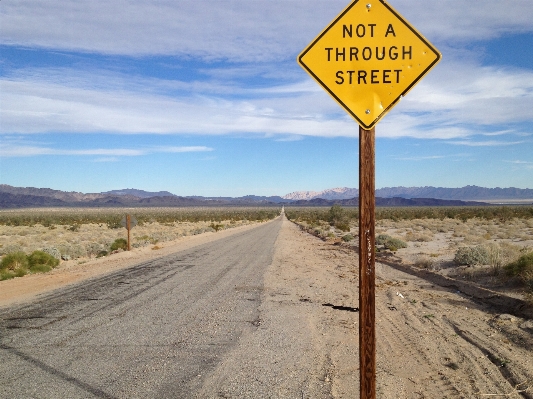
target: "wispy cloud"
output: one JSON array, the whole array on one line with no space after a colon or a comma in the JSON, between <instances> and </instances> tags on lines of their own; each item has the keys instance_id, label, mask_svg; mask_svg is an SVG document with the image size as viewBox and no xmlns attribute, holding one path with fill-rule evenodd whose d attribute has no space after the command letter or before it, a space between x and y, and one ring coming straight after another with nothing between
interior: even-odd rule
<instances>
[{"instance_id":1,"label":"wispy cloud","mask_svg":"<svg viewBox=\"0 0 533 399\"><path fill-rule=\"evenodd\" d=\"M499 141L478 141L460 140L455 141L448 141L444 143L455 145L460 145L474 147L489 147L506 146L510 146L517 145L525 143L524 141L515 141L511 142Z\"/></svg>"},{"instance_id":2,"label":"wispy cloud","mask_svg":"<svg viewBox=\"0 0 533 399\"><path fill-rule=\"evenodd\" d=\"M440 159L445 158L445 156L439 155L436 155L432 156L420 156L406 157L402 157L394 158L398 160L409 161L418 161L427 160Z\"/></svg>"},{"instance_id":3,"label":"wispy cloud","mask_svg":"<svg viewBox=\"0 0 533 399\"><path fill-rule=\"evenodd\" d=\"M513 164L526 169L533 169L533 162L528 161L514 160L512 161L503 161L505 162Z\"/></svg>"},{"instance_id":4,"label":"wispy cloud","mask_svg":"<svg viewBox=\"0 0 533 399\"><path fill-rule=\"evenodd\" d=\"M149 150L152 154L154 152L175 153L196 152L200 152L213 151L213 149L209 147L201 146L173 146L169 147L154 147Z\"/></svg>"},{"instance_id":5,"label":"wispy cloud","mask_svg":"<svg viewBox=\"0 0 533 399\"><path fill-rule=\"evenodd\" d=\"M30 0L2 3L2 43L30 47L38 47L106 54L141 55L165 54L210 59L227 59L235 61L255 61L291 59L346 6L346 0L294 0L290 1L260 0L211 1L183 0L176 2L162 0L148 2L139 0L125 1L96 0L87 2L72 0L49 0L43 3ZM484 0L482 6L477 2L462 2L459 7L455 0L432 2L420 0L397 0L394 5L403 15L431 40L435 38L458 41L490 39L505 33L533 31L531 0L513 0L512 4L498 0Z\"/></svg>"},{"instance_id":6,"label":"wispy cloud","mask_svg":"<svg viewBox=\"0 0 533 399\"><path fill-rule=\"evenodd\" d=\"M61 149L32 145L16 144L2 143L0 146L0 156L5 158L12 157L27 157L44 155L83 156L103 156L94 160L98 162L106 162L115 161L122 157L140 156L159 153L172 153L199 152L214 151L209 147L200 146L170 147L148 147L140 149L128 149L122 148L106 149L102 148L96 149Z\"/></svg>"},{"instance_id":7,"label":"wispy cloud","mask_svg":"<svg viewBox=\"0 0 533 399\"><path fill-rule=\"evenodd\" d=\"M357 125L319 86L305 77L299 82L273 85L261 89L242 87L233 82L215 81L196 86L189 82L136 77L133 84L127 85L128 76L110 72L64 70L60 73L47 75L45 69L13 74L0 80L3 102L0 112L3 134L60 132L73 133L105 132L110 133L192 134L213 135L236 134L295 136L357 137ZM507 124L533 120L533 72L488 68L472 65L467 72L454 72L455 80L449 81L450 66L423 81L379 124L378 137L412 137L434 139L457 139L485 133L490 124ZM487 132L488 135L506 135L520 132L511 128ZM177 95L174 87L188 87ZM500 85L497 90L490 89L492 83ZM233 91L233 96L225 95Z\"/></svg>"},{"instance_id":8,"label":"wispy cloud","mask_svg":"<svg viewBox=\"0 0 533 399\"><path fill-rule=\"evenodd\" d=\"M291 142L303 140L304 136L292 135L290 136L277 138L276 141L283 142Z\"/></svg>"},{"instance_id":9,"label":"wispy cloud","mask_svg":"<svg viewBox=\"0 0 533 399\"><path fill-rule=\"evenodd\" d=\"M117 162L121 159L118 157L100 157L102 158L97 158L92 161L98 163L114 162Z\"/></svg>"}]
</instances>

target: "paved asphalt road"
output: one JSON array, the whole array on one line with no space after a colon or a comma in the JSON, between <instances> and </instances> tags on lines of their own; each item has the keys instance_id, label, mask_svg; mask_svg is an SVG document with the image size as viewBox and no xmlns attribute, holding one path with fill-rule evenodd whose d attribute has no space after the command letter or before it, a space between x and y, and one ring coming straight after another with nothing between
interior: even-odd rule
<instances>
[{"instance_id":1,"label":"paved asphalt road","mask_svg":"<svg viewBox=\"0 0 533 399\"><path fill-rule=\"evenodd\" d=\"M42 297L29 304L0 309L0 398L190 398L200 388L205 377L235 345L242 334L258 327L258 315L264 274L271 261L281 222L279 218L254 229L78 284Z\"/></svg>"}]
</instances>

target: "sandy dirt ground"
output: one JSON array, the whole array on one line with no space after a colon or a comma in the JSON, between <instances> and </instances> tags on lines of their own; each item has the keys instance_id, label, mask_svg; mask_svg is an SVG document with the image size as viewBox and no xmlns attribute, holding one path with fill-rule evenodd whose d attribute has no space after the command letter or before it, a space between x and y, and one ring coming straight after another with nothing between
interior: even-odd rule
<instances>
[{"instance_id":1,"label":"sandy dirt ground","mask_svg":"<svg viewBox=\"0 0 533 399\"><path fill-rule=\"evenodd\" d=\"M524 308L516 309L513 298L491 295L468 288L468 282L456 281L424 270L419 273L401 263L401 259L384 258L376 267L377 398L464 398L489 397L533 398L533 321L526 317L519 317L513 314L531 314ZM300 315L307 308L310 313L310 323L315 327L317 347L324 352L328 363L325 367L324 381L331 384L332 396L338 398L358 398L358 313L335 309L324 304L346 307L358 307L358 260L356 251L323 241L300 231L292 224L281 231L288 236L280 245L281 263L273 266L270 282L275 286L284 286L293 299L300 302ZM443 278L444 287L435 283L435 276ZM491 304L490 299L499 305L497 309Z\"/></svg>"},{"instance_id":2,"label":"sandy dirt ground","mask_svg":"<svg viewBox=\"0 0 533 399\"><path fill-rule=\"evenodd\" d=\"M467 289L468 282L459 282L435 280L429 271L415 272L396 258L381 258L376 265L377 397L381 399L506 397L513 398L533 398L533 321L527 317L527 309L505 305L515 303L488 296L484 298ZM260 324L256 331L244 337L231 355L217 367L199 397L231 397L233 381L239 381L243 374L248 376L250 393L264 389L263 371L267 368L276 376L268 381L273 398L359 398L358 321L358 260L356 251L312 236L285 219L276 244L273 262L265 278ZM248 226L216 233L208 233L165 244L163 249L155 251L148 248L118 254L81 264L64 264L48 274L31 276L0 282L0 306L30 300L40 293L93 276L115 270L253 227ZM304 366L308 376L295 391L291 375ZM240 372L235 372L235 362L240 362Z\"/></svg>"}]
</instances>

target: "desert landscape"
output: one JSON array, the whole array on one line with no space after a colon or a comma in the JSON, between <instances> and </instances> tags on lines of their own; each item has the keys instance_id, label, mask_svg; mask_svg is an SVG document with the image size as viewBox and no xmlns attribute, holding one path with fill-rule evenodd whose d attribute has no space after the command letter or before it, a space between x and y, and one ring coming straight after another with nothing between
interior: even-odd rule
<instances>
[{"instance_id":1,"label":"desert landscape","mask_svg":"<svg viewBox=\"0 0 533 399\"><path fill-rule=\"evenodd\" d=\"M533 218L526 215L488 218L470 217L439 218L415 217L429 210L379 210L376 226L377 258L376 264L377 396L381 398L461 398L492 397L533 398L533 309L529 287L522 276L508 276L506 266L533 250ZM260 324L239 339L239 344L205 379L196 397L242 397L265 390L273 397L317 397L352 398L358 390L358 265L355 209L329 208L285 208L291 223L282 213L282 224L275 246L273 260L265 276L260 309ZM117 251L98 257L94 254L63 261L50 272L32 274L0 282L0 307L23 304L55 289L249 230L268 222L269 217L243 216L235 210L235 219L222 216L205 220L160 223L152 215L133 229L134 237L146 237L131 252ZM61 244L67 242L86 245L102 235L101 245L105 246L124 236L125 229L115 229L101 223L83 223L74 231L68 228L73 224L55 224L53 230L35 221L33 226L2 225L2 250L14 248L28 252L46 245L66 249ZM478 210L447 210L464 215ZM470 253L460 248L478 248Z\"/></svg>"},{"instance_id":2,"label":"desert landscape","mask_svg":"<svg viewBox=\"0 0 533 399\"><path fill-rule=\"evenodd\" d=\"M40 209L12 210L0 210L0 254L4 256L14 253L22 253L29 255L35 251L43 251L68 263L64 265L81 264L91 259L121 252L126 249L125 241L127 237L127 231L121 223L126 214L133 214L139 224L131 230L131 248L151 247L155 251L164 243L184 237L197 235L206 232L215 232L270 219L279 214L279 210L272 208L164 208L130 209L102 208L97 209L83 208L42 208ZM6 267L1 270L0 280L12 278L18 274Z\"/></svg>"},{"instance_id":3,"label":"desert landscape","mask_svg":"<svg viewBox=\"0 0 533 399\"><path fill-rule=\"evenodd\" d=\"M469 281L478 285L531 301L533 292L533 281L530 269L519 278L512 278L512 272L504 270L506 266L533 252L533 221L532 208L526 207L454 208L378 208L376 218L376 249L378 258L428 271L444 276ZM288 217L310 233L324 240L329 240L353 249L357 251L357 208L334 207L330 208L291 208L287 210Z\"/></svg>"}]
</instances>

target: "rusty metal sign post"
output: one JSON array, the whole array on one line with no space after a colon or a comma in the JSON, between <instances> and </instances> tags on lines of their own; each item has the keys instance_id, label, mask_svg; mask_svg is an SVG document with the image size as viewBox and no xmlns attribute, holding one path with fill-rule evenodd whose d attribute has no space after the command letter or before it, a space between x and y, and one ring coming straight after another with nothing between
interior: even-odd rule
<instances>
[{"instance_id":1,"label":"rusty metal sign post","mask_svg":"<svg viewBox=\"0 0 533 399\"><path fill-rule=\"evenodd\" d=\"M126 215L125 215L121 221L121 225L127 229L127 251L131 250L130 230L137 225L137 221L136 218L128 214Z\"/></svg>"},{"instance_id":2,"label":"rusty metal sign post","mask_svg":"<svg viewBox=\"0 0 533 399\"><path fill-rule=\"evenodd\" d=\"M360 394L360 399L376 399L376 367L375 360L376 350L375 327L375 126L387 112L391 110L441 59L441 53L384 0L354 0L307 46L297 59L300 66L338 102L359 123L359 310Z\"/></svg>"}]
</instances>

